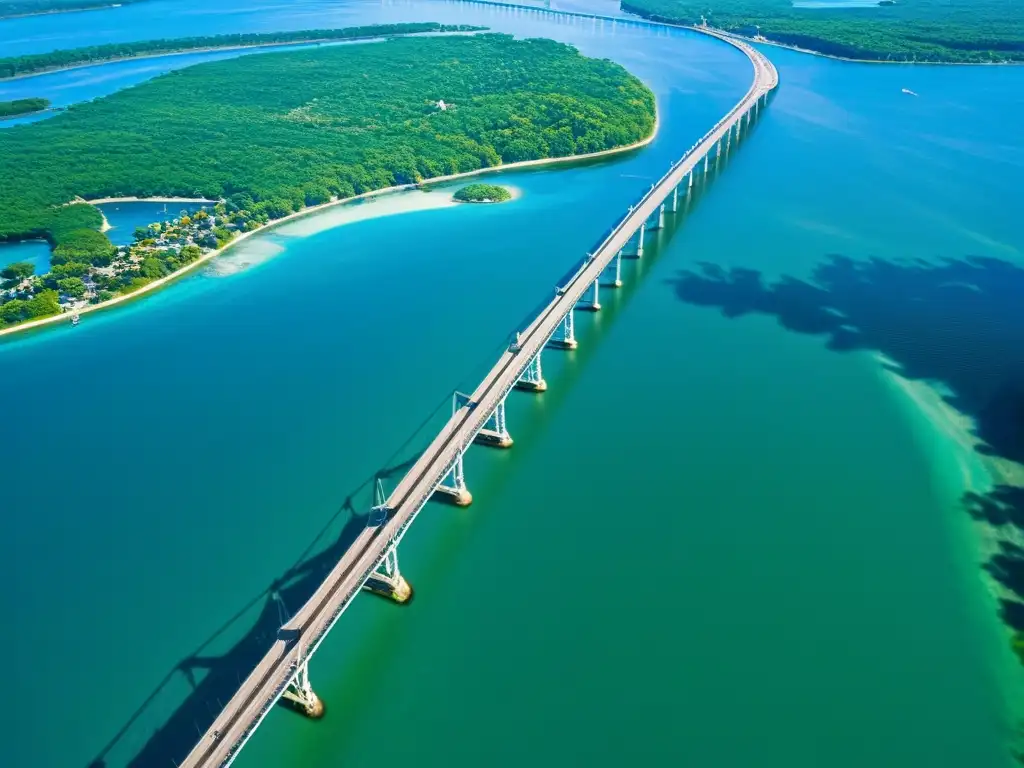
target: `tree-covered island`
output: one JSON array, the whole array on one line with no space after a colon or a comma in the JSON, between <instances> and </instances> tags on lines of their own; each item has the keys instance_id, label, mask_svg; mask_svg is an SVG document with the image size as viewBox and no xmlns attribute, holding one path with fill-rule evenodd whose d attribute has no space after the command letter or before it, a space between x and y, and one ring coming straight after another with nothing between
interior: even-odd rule
<instances>
[{"instance_id":1,"label":"tree-covered island","mask_svg":"<svg viewBox=\"0 0 1024 768\"><path fill-rule=\"evenodd\" d=\"M653 93L617 63L583 57L573 47L547 40L517 40L505 35L400 38L357 46L334 46L236 58L178 70L104 98L74 106L50 120L5 129L0 144L0 240L47 239L53 247L50 272L44 276L13 273L0 281L0 328L134 292L191 264L244 233L305 208L388 187L522 161L564 157L628 146L651 136L656 121ZM100 210L82 200L161 196L219 200L211 209L139 229L131 247L115 247L101 231Z\"/></svg>"},{"instance_id":2,"label":"tree-covered island","mask_svg":"<svg viewBox=\"0 0 1024 768\"><path fill-rule=\"evenodd\" d=\"M321 29L260 33L241 33L112 43L69 49L61 49L37 54L0 58L0 79L16 77L68 68L121 60L186 52L307 43L325 43L420 33L457 32L480 31L487 28L468 25L444 25L430 22L370 25L337 29Z\"/></svg>"},{"instance_id":3,"label":"tree-covered island","mask_svg":"<svg viewBox=\"0 0 1024 768\"><path fill-rule=\"evenodd\" d=\"M873 7L804 7L789 0L720 0L714 3L703 3L696 0L621 0L621 9L653 20L698 26L704 19L710 26L752 38L764 38L770 41L838 57L857 60L906 62L991 63L1024 62L1024 3L1012 0L883 0Z\"/></svg>"},{"instance_id":4,"label":"tree-covered island","mask_svg":"<svg viewBox=\"0 0 1024 768\"><path fill-rule=\"evenodd\" d=\"M0 119L18 117L36 113L48 109L51 103L50 100L43 98L26 98L7 101L0 101Z\"/></svg>"},{"instance_id":5,"label":"tree-covered island","mask_svg":"<svg viewBox=\"0 0 1024 768\"><path fill-rule=\"evenodd\" d=\"M512 196L508 189L499 185L479 183L474 183L461 188L454 193L453 197L456 201L476 203L497 203L510 200Z\"/></svg>"}]
</instances>

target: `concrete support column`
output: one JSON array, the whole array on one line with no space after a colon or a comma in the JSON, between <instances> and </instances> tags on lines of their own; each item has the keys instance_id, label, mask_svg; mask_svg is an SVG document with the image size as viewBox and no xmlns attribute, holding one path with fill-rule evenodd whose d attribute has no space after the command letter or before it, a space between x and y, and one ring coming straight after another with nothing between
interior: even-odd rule
<instances>
[{"instance_id":1,"label":"concrete support column","mask_svg":"<svg viewBox=\"0 0 1024 768\"><path fill-rule=\"evenodd\" d=\"M413 593L411 586L400 572L398 562L397 543L387 551L384 558L364 585L366 590L400 604L405 604L411 600Z\"/></svg>"},{"instance_id":2,"label":"concrete support column","mask_svg":"<svg viewBox=\"0 0 1024 768\"><path fill-rule=\"evenodd\" d=\"M663 203L653 215L645 222L648 229L652 231L660 229L664 227L664 215L665 207Z\"/></svg>"},{"instance_id":3,"label":"concrete support column","mask_svg":"<svg viewBox=\"0 0 1024 768\"><path fill-rule=\"evenodd\" d=\"M555 334L549 342L553 347L564 349L576 349L578 344L575 338L574 329L574 311L570 310L565 316Z\"/></svg>"},{"instance_id":4,"label":"concrete support column","mask_svg":"<svg viewBox=\"0 0 1024 768\"><path fill-rule=\"evenodd\" d=\"M538 352L536 356L532 359L526 369L520 377L515 386L522 390L536 392L541 392L546 391L547 387L546 381L543 378L541 364L541 356L542 352Z\"/></svg>"},{"instance_id":5,"label":"concrete support column","mask_svg":"<svg viewBox=\"0 0 1024 768\"><path fill-rule=\"evenodd\" d=\"M668 210L671 212L676 212L678 209L678 201L679 189L677 185L673 189L668 206Z\"/></svg>"},{"instance_id":6,"label":"concrete support column","mask_svg":"<svg viewBox=\"0 0 1024 768\"><path fill-rule=\"evenodd\" d=\"M641 258L643 254L643 243L646 230L646 222L644 222L637 231L630 239L622 252L623 255Z\"/></svg>"},{"instance_id":7,"label":"concrete support column","mask_svg":"<svg viewBox=\"0 0 1024 768\"><path fill-rule=\"evenodd\" d=\"M705 153L704 170L704 174L706 175L708 171L709 161L709 153Z\"/></svg>"},{"instance_id":8,"label":"concrete support column","mask_svg":"<svg viewBox=\"0 0 1024 768\"><path fill-rule=\"evenodd\" d=\"M593 282L584 295L582 301L578 304L578 308L590 311L599 311L601 307L599 300L600 275Z\"/></svg>"},{"instance_id":9,"label":"concrete support column","mask_svg":"<svg viewBox=\"0 0 1024 768\"><path fill-rule=\"evenodd\" d=\"M472 495L468 490L465 481L463 459L463 451L460 447L453 466L448 474L436 490L435 493L457 506L467 506L472 503Z\"/></svg>"},{"instance_id":10,"label":"concrete support column","mask_svg":"<svg viewBox=\"0 0 1024 768\"><path fill-rule=\"evenodd\" d=\"M507 429L505 404L507 396L499 402L494 411L474 439L478 444L501 448L510 448L514 442Z\"/></svg>"},{"instance_id":11,"label":"concrete support column","mask_svg":"<svg viewBox=\"0 0 1024 768\"><path fill-rule=\"evenodd\" d=\"M622 251L620 250L602 273L603 286L617 288L622 286L621 273L621 267Z\"/></svg>"},{"instance_id":12,"label":"concrete support column","mask_svg":"<svg viewBox=\"0 0 1024 768\"><path fill-rule=\"evenodd\" d=\"M324 716L325 709L324 705L312 688L309 680L308 659L298 667L295 677L281 696L296 710L312 719L318 719Z\"/></svg>"}]
</instances>

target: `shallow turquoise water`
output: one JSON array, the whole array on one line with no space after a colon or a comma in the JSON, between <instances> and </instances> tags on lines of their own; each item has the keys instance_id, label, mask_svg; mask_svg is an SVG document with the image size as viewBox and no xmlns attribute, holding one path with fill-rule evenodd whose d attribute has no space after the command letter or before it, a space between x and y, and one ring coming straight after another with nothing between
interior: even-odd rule
<instances>
[{"instance_id":1,"label":"shallow turquoise water","mask_svg":"<svg viewBox=\"0 0 1024 768\"><path fill-rule=\"evenodd\" d=\"M0 243L0 268L16 262L28 262L34 264L36 274L43 274L49 270L50 254L50 246L44 241L32 241L17 243Z\"/></svg>"},{"instance_id":2,"label":"shallow turquoise water","mask_svg":"<svg viewBox=\"0 0 1024 768\"><path fill-rule=\"evenodd\" d=\"M313 682L329 709L319 724L275 710L243 752L238 765L617 765L637 761L704 766L1002 766L1009 727L999 641L949 497L934 483L933 464L866 354L838 355L762 316L736 319L678 300L672 281L699 261L804 277L828 255L935 258L977 253L1019 261L1024 244L1015 225L1015 176L1024 160L1022 140L997 128L1024 116L1021 70L856 67L769 49L784 84L762 120L678 227L625 270L626 288L601 294L605 311L579 319L580 351L544 356L549 393L510 400L511 452L473 450L466 469L477 502L467 510L429 506L403 543L402 564L417 598L404 610L367 597L356 601L312 663ZM168 681L106 755L108 765L164 765L218 704L219 692L202 688L186 710L187 675L230 678L241 663L210 661L250 631L263 607L270 632L279 608L260 593L286 572L347 496L378 468L398 461L429 438L429 424L390 462L394 450L457 388L469 387L497 354L509 331L636 196L746 89L750 71L738 53L703 39L542 23L458 5L464 19L574 41L588 54L613 56L646 80L658 94L663 130L650 149L587 167L501 176L524 196L500 207L464 206L389 216L308 235L272 234L277 257L226 278L205 271L149 299L0 347L0 401L31 397L33 422L0 449L8 489L0 522L0 612L17 618L19 631L0 635L0 652L23 661L9 672L11 687L25 693L0 705L12 765L86 765L166 677ZM194 651L256 595L254 606L202 651ZM346 4L337 13L377 13L380 6ZM266 12L234 16L262 26L276 17ZM303 590L280 583L285 609ZM366 487L353 494L356 508L367 506ZM417 18L444 18L418 3ZM343 512L320 543L339 534Z\"/></svg>"}]
</instances>

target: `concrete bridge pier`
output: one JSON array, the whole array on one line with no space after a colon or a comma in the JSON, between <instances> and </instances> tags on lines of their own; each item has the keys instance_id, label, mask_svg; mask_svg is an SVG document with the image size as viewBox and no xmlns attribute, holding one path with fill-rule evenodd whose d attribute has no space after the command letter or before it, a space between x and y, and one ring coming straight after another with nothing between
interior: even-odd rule
<instances>
[{"instance_id":1,"label":"concrete bridge pier","mask_svg":"<svg viewBox=\"0 0 1024 768\"><path fill-rule=\"evenodd\" d=\"M624 255L639 258L643 257L643 243L646 230L646 223L645 221L629 240L621 252Z\"/></svg>"},{"instance_id":2,"label":"concrete bridge pier","mask_svg":"<svg viewBox=\"0 0 1024 768\"><path fill-rule=\"evenodd\" d=\"M674 213L678 211L678 207L679 185L673 188L671 197L669 199L670 201L667 206L668 211Z\"/></svg>"},{"instance_id":3,"label":"concrete bridge pier","mask_svg":"<svg viewBox=\"0 0 1024 768\"><path fill-rule=\"evenodd\" d=\"M593 282L584 294L577 306L579 309L596 312L600 310L601 306L599 300L599 293L600 275Z\"/></svg>"},{"instance_id":4,"label":"concrete bridge pier","mask_svg":"<svg viewBox=\"0 0 1024 768\"><path fill-rule=\"evenodd\" d=\"M666 207L663 202L659 207L656 213L651 216L647 223L647 229L652 231L664 228L665 222L665 211Z\"/></svg>"},{"instance_id":5,"label":"concrete bridge pier","mask_svg":"<svg viewBox=\"0 0 1024 768\"><path fill-rule=\"evenodd\" d=\"M468 506L472 503L472 495L467 488L464 473L463 452L460 448L452 468L436 489L435 493L439 494L454 505L463 507Z\"/></svg>"},{"instance_id":6,"label":"concrete bridge pier","mask_svg":"<svg viewBox=\"0 0 1024 768\"><path fill-rule=\"evenodd\" d=\"M578 344L575 338L574 329L574 313L571 309L564 317L554 334L548 343L555 348L568 349L576 349Z\"/></svg>"},{"instance_id":7,"label":"concrete bridge pier","mask_svg":"<svg viewBox=\"0 0 1024 768\"><path fill-rule=\"evenodd\" d=\"M513 440L508 432L506 422L506 397L499 402L494 411L474 438L475 442L484 445L501 448L511 448Z\"/></svg>"},{"instance_id":8,"label":"concrete bridge pier","mask_svg":"<svg viewBox=\"0 0 1024 768\"><path fill-rule=\"evenodd\" d=\"M601 278L605 287L620 288L623 284L621 277L621 264L622 254L621 249L616 255L614 259L605 269L602 274Z\"/></svg>"},{"instance_id":9,"label":"concrete bridge pier","mask_svg":"<svg viewBox=\"0 0 1024 768\"><path fill-rule=\"evenodd\" d=\"M688 182L688 192L693 186L693 171L691 168L691 171L687 174Z\"/></svg>"},{"instance_id":10,"label":"concrete bridge pier","mask_svg":"<svg viewBox=\"0 0 1024 768\"><path fill-rule=\"evenodd\" d=\"M323 717L326 708L312 688L309 680L308 659L299 666L295 679L288 686L282 696L296 710L312 719L318 719Z\"/></svg>"},{"instance_id":11,"label":"concrete bridge pier","mask_svg":"<svg viewBox=\"0 0 1024 768\"><path fill-rule=\"evenodd\" d=\"M704 167L703 171L705 175L708 173L709 161L709 153L706 153L705 156L704 163Z\"/></svg>"},{"instance_id":12,"label":"concrete bridge pier","mask_svg":"<svg viewBox=\"0 0 1024 768\"><path fill-rule=\"evenodd\" d=\"M400 604L405 604L413 597L413 589L400 572L398 561L397 544L394 544L387 552L384 558L364 585L366 590Z\"/></svg>"},{"instance_id":13,"label":"concrete bridge pier","mask_svg":"<svg viewBox=\"0 0 1024 768\"><path fill-rule=\"evenodd\" d=\"M515 386L519 389L534 392L544 392L548 388L542 374L541 361L541 352L538 352L536 356L532 359L526 369L520 377Z\"/></svg>"}]
</instances>

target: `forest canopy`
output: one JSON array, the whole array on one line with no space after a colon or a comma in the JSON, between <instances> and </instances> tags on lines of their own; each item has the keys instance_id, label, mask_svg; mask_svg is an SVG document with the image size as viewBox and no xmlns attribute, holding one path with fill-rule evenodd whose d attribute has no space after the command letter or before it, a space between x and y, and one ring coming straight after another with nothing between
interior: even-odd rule
<instances>
[{"instance_id":1,"label":"forest canopy","mask_svg":"<svg viewBox=\"0 0 1024 768\"><path fill-rule=\"evenodd\" d=\"M401 38L385 42L281 52L207 63L172 72L107 97L74 106L50 120L6 129L0 148L0 241L45 236L59 251L66 241L76 250L86 241L89 260L107 258L106 244L83 240L82 229L98 229L102 219L94 206L70 203L80 198L175 196L234 200L238 207L273 220L309 205L385 187L511 162L584 153L626 145L647 137L653 130L656 109L652 92L615 62L585 58L572 47L545 39L517 41L508 35L489 35Z\"/></svg>"},{"instance_id":2,"label":"forest canopy","mask_svg":"<svg viewBox=\"0 0 1024 768\"><path fill-rule=\"evenodd\" d=\"M437 32L477 31L485 28L466 25L445 25L427 22L371 25L336 29L320 29L259 33L241 33L112 43L12 57L0 58L0 79L86 64L93 64L106 61L187 51L306 42L326 42L402 34Z\"/></svg>"},{"instance_id":3,"label":"forest canopy","mask_svg":"<svg viewBox=\"0 0 1024 768\"><path fill-rule=\"evenodd\" d=\"M477 183L473 183L461 188L454 193L453 198L458 201L465 202L503 202L511 199L511 194L509 190L502 186L493 184Z\"/></svg>"},{"instance_id":4,"label":"forest canopy","mask_svg":"<svg viewBox=\"0 0 1024 768\"><path fill-rule=\"evenodd\" d=\"M1024 62L1024 3L1004 0L901 0L872 7L800 8L785 0L723 0L709 5L695 0L621 0L621 9L653 20L687 24L700 24L703 15L711 26L747 36L762 35L768 40L845 58L879 61L981 62Z\"/></svg>"},{"instance_id":5,"label":"forest canopy","mask_svg":"<svg viewBox=\"0 0 1024 768\"><path fill-rule=\"evenodd\" d=\"M48 99L42 98L25 98L8 101L0 101L0 119L30 114L41 111L48 108L51 103Z\"/></svg>"}]
</instances>

